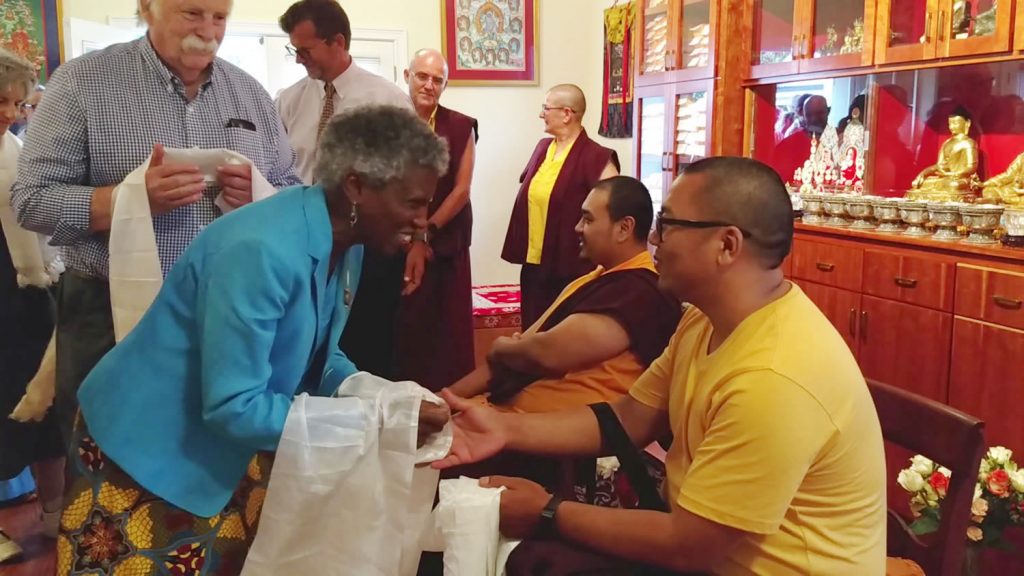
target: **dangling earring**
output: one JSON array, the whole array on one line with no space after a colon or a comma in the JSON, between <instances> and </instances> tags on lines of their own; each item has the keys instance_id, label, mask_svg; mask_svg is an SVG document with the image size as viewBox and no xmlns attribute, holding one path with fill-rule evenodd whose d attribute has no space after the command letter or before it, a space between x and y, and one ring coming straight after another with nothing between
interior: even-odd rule
<instances>
[{"instance_id":1,"label":"dangling earring","mask_svg":"<svg viewBox=\"0 0 1024 576\"><path fill-rule=\"evenodd\" d=\"M350 226L353 227L357 224L358 220L358 213L357 204L353 203L350 214L349 219Z\"/></svg>"}]
</instances>

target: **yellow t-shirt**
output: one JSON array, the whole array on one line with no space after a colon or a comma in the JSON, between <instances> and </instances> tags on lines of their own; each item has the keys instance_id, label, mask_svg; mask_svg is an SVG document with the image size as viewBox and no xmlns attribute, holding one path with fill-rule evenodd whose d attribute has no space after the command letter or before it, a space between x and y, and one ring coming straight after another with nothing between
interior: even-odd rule
<instances>
[{"instance_id":1,"label":"yellow t-shirt","mask_svg":"<svg viewBox=\"0 0 1024 576\"><path fill-rule=\"evenodd\" d=\"M685 313L665 353L651 365L629 393L647 406L667 411L675 439L666 457L668 500L697 515L749 533L712 572L723 575L782 575L786 574L881 575L885 572L886 488L884 452L879 420L859 367L842 338L798 286L792 285L787 294L749 316L711 355L707 354L712 327L706 315L692 307Z\"/></svg>"},{"instance_id":2,"label":"yellow t-shirt","mask_svg":"<svg viewBox=\"0 0 1024 576\"><path fill-rule=\"evenodd\" d=\"M546 227L549 203L555 182L574 143L575 138L562 153L560 157L556 157L556 143L553 139L549 146L544 160L531 180L528 190L528 243L526 259L527 264L540 264Z\"/></svg>"}]
</instances>

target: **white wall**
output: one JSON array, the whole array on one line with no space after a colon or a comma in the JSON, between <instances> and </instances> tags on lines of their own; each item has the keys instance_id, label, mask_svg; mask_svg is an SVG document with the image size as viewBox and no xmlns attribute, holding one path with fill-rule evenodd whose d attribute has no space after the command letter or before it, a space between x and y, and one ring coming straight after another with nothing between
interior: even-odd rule
<instances>
[{"instance_id":1,"label":"white wall","mask_svg":"<svg viewBox=\"0 0 1024 576\"><path fill-rule=\"evenodd\" d=\"M474 284L518 283L518 268L501 261L500 254L509 215L518 187L518 177L538 139L544 136L538 113L547 86L568 82L578 84L588 96L589 111L584 123L590 135L618 152L625 173L632 174L631 140L607 140L596 136L601 110L603 10L612 4L612 0L538 0L539 87L450 87L441 99L445 105L477 118L480 124L480 137L472 196L474 209L473 276ZM439 2L423 0L343 0L342 4L356 28L404 29L408 34L409 50L441 46L441 19ZM134 15L137 0L63 0L64 15L106 23L108 17ZM292 3L287 0L238 0L231 19L245 22L272 23Z\"/></svg>"}]
</instances>

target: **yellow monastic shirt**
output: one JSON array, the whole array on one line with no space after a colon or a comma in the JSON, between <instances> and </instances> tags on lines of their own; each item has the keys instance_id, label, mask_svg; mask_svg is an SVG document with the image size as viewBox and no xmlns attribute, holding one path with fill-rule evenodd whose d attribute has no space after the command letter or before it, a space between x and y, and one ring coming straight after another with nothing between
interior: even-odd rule
<instances>
[{"instance_id":1,"label":"yellow monastic shirt","mask_svg":"<svg viewBox=\"0 0 1024 576\"><path fill-rule=\"evenodd\" d=\"M627 350L594 366L568 373L561 377L540 379L526 387L505 405L498 407L502 410L529 413L536 412L549 412L568 409L603 401L612 402L625 395L633 384L645 370L645 366L631 350ZM650 253L644 250L632 258L608 270L600 266L569 284L556 300L535 324L541 327L560 305L580 288L606 274L635 269L646 269L657 273Z\"/></svg>"},{"instance_id":2,"label":"yellow monastic shirt","mask_svg":"<svg viewBox=\"0 0 1024 576\"><path fill-rule=\"evenodd\" d=\"M556 142L552 141L548 148L544 161L539 168L531 181L528 191L528 245L526 259L527 264L539 264L541 260L549 203L554 185L567 157L575 142L575 138L566 148L560 157L556 157Z\"/></svg>"}]
</instances>

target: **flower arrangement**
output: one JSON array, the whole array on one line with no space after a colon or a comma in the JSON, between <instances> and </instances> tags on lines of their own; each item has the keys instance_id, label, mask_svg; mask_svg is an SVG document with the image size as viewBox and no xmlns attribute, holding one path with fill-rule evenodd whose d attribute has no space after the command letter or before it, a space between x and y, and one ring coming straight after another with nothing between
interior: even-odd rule
<instances>
[{"instance_id":1,"label":"flower arrangement","mask_svg":"<svg viewBox=\"0 0 1024 576\"><path fill-rule=\"evenodd\" d=\"M1024 525L1024 472L1012 458L1012 451L1002 446L991 447L982 459L974 491L974 498L971 509L971 522L965 534L972 543L988 546L1002 546L1002 532L1010 524ZM937 531L939 524L939 506L948 491L951 474L949 470L921 455L910 458L910 467L900 471L897 480L900 486L911 494L910 504L914 519L909 528L916 534L925 534Z\"/></svg>"}]
</instances>

